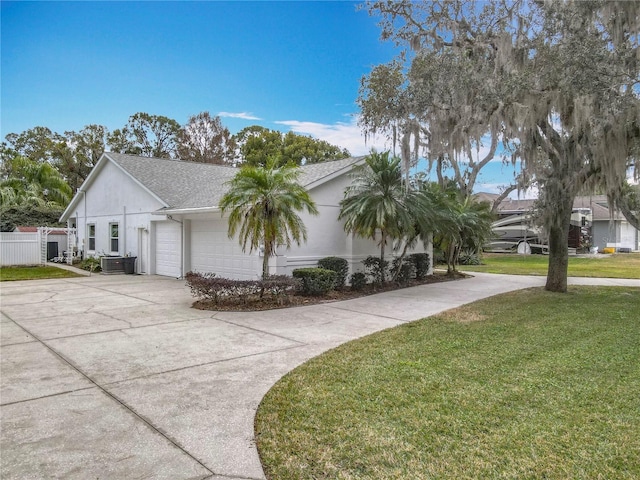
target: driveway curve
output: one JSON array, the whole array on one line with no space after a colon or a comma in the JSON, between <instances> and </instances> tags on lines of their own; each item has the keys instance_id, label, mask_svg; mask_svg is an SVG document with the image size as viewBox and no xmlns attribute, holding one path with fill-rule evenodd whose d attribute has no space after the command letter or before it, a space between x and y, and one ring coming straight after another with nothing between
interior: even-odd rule
<instances>
[{"instance_id":1,"label":"driveway curve","mask_svg":"<svg viewBox=\"0 0 640 480\"><path fill-rule=\"evenodd\" d=\"M0 416L0 477L4 479L43 478L87 479L153 478L158 479L265 479L253 439L253 418L263 396L283 375L305 361L342 343L493 295L544 284L544 277L495 275L475 273L473 279L419 286L336 303L252 313L208 312L191 309L192 299L183 281L157 276L95 276L69 279L3 283L0 288L1 313ZM640 280L570 278L570 283L640 287Z\"/></svg>"}]
</instances>

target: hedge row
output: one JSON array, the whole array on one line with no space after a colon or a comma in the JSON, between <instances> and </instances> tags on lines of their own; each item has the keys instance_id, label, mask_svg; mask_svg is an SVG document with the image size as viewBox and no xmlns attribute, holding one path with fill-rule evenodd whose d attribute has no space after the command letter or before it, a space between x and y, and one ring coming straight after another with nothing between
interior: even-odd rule
<instances>
[{"instance_id":1,"label":"hedge row","mask_svg":"<svg viewBox=\"0 0 640 480\"><path fill-rule=\"evenodd\" d=\"M294 270L291 277L282 275L269 277L265 280L234 280L218 277L212 273L188 272L185 277L193 295L198 298L211 301L215 304L224 299L237 299L246 303L249 298L263 299L265 295L275 298L280 302L286 297L298 293L305 295L321 296L336 288L340 289L345 286L348 270L348 261L338 257L325 257L318 262L319 268L302 268ZM398 283L405 283L414 278L422 279L427 275L429 266L429 255L425 253L410 254L402 260L396 257L390 265L388 261L381 262L379 258L371 256L364 260L365 272L356 272L351 275L351 289L360 290L368 283L378 283L383 268L387 279L395 278Z\"/></svg>"},{"instance_id":2,"label":"hedge row","mask_svg":"<svg viewBox=\"0 0 640 480\"><path fill-rule=\"evenodd\" d=\"M212 273L187 272L185 278L191 290L192 295L200 299L212 301L216 305L221 299L235 298L245 302L251 297L263 299L266 294L281 301L284 297L295 294L300 288L300 283L297 279L282 275L268 277L266 280L234 280L218 277Z\"/></svg>"}]
</instances>

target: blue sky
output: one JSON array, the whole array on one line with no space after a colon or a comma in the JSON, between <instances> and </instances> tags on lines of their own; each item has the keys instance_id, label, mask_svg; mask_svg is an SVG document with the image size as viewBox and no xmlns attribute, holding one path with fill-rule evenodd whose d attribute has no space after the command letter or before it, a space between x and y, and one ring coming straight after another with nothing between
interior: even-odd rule
<instances>
[{"instance_id":1,"label":"blue sky","mask_svg":"<svg viewBox=\"0 0 640 480\"><path fill-rule=\"evenodd\" d=\"M340 1L240 2L21 2L1 1L1 136L42 125L60 133L95 123L107 126L111 130L125 126L129 116L139 111L168 116L184 124L190 115L205 111L219 116L232 133L254 124L276 129L311 135L349 149L352 154L364 154L372 147L385 148L383 139L366 143L356 123L358 110L356 100L361 79L374 65L390 61L397 52L391 43L379 41L379 28L365 10L357 11L355 2ZM496 162L481 178L487 191L507 182L513 173Z\"/></svg>"}]
</instances>

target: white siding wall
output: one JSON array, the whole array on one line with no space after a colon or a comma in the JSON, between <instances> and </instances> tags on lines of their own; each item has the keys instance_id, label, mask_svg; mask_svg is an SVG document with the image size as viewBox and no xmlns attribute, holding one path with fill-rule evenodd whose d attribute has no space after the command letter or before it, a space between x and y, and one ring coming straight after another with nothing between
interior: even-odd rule
<instances>
[{"instance_id":1,"label":"white siding wall","mask_svg":"<svg viewBox=\"0 0 640 480\"><path fill-rule=\"evenodd\" d=\"M149 257L151 250L149 233L152 220L163 219L159 216L152 216L151 212L161 209L163 205L111 162L106 162L102 170L84 194L80 193L80 200L72 217L76 218L78 251L82 251L85 257L109 254L130 255L139 257L144 253L148 258L136 261L136 268L139 273L142 263L150 267L152 263ZM111 252L110 245L109 227L110 223L119 223L119 245L118 252ZM95 250L88 250L87 227L90 223L96 225ZM145 273L155 273L149 267ZM147 245L139 245L143 241Z\"/></svg>"},{"instance_id":2,"label":"white siding wall","mask_svg":"<svg viewBox=\"0 0 640 480\"><path fill-rule=\"evenodd\" d=\"M630 249L634 250L638 249L638 237L637 239L638 232L631 224L626 221L620 221L620 247L630 248Z\"/></svg>"},{"instance_id":3,"label":"white siding wall","mask_svg":"<svg viewBox=\"0 0 640 480\"><path fill-rule=\"evenodd\" d=\"M315 267L319 259L329 256L337 256L349 260L351 272L361 271L363 267L361 262L369 255L379 256L380 248L376 241L347 234L344 230L344 222L338 220L340 209L340 202L344 197L344 190L349 185L351 180L349 175L342 175L309 191L320 212L320 216L312 216L305 213L301 215L307 230L308 241L299 246L294 246L288 251L282 248L280 254L286 257L286 261L277 261L272 263L279 274L291 274L294 269L305 267ZM392 246L387 244L385 258L392 258ZM411 253L424 251L421 242Z\"/></svg>"}]
</instances>

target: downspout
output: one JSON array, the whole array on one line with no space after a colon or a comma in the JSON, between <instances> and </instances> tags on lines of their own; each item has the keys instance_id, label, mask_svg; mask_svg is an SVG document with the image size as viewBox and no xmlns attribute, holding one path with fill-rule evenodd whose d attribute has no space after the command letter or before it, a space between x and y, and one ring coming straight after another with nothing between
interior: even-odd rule
<instances>
[{"instance_id":1,"label":"downspout","mask_svg":"<svg viewBox=\"0 0 640 480\"><path fill-rule=\"evenodd\" d=\"M83 242L82 259L86 258L86 253L87 241L86 237L87 233L87 217L86 192L78 187L78 192L83 194L84 217L83 234ZM80 227L80 220L79 213L76 209L76 222L75 243L75 247L78 248L78 243Z\"/></svg>"},{"instance_id":2,"label":"downspout","mask_svg":"<svg viewBox=\"0 0 640 480\"><path fill-rule=\"evenodd\" d=\"M124 247L123 252L123 256L127 256L126 232L126 206L123 206L123 227L122 231L123 231L122 235L123 245Z\"/></svg>"},{"instance_id":3,"label":"downspout","mask_svg":"<svg viewBox=\"0 0 640 480\"><path fill-rule=\"evenodd\" d=\"M84 215L83 238L83 259L86 255L86 251L88 246L87 238L87 210L86 191L80 190L83 194ZM80 228L79 227L79 223L77 220L76 225L76 229Z\"/></svg>"}]
</instances>

